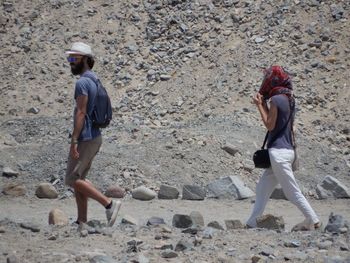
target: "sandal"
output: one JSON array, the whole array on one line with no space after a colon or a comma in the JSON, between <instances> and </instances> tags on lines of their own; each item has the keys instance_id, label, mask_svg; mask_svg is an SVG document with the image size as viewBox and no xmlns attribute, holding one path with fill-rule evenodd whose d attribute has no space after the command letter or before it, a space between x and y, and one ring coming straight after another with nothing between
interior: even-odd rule
<instances>
[{"instance_id":1,"label":"sandal","mask_svg":"<svg viewBox=\"0 0 350 263\"><path fill-rule=\"evenodd\" d=\"M317 230L321 230L322 226L322 222L320 221L314 224L310 224L306 218L304 221L294 226L291 231L293 232L298 231L308 231Z\"/></svg>"}]
</instances>

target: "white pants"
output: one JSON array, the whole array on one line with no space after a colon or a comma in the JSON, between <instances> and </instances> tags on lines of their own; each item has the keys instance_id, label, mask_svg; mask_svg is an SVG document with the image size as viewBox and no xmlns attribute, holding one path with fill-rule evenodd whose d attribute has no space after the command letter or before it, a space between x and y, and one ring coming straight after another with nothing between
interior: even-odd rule
<instances>
[{"instance_id":1,"label":"white pants","mask_svg":"<svg viewBox=\"0 0 350 263\"><path fill-rule=\"evenodd\" d=\"M319 219L302 193L295 179L292 169L292 164L294 160L294 150L270 148L269 153L271 163L271 167L265 170L258 183L256 189L256 199L252 213L246 224L251 227L256 227L256 218L262 215L266 205L273 191L278 183L280 184L286 197L295 205L296 205L303 214L308 222L312 224L319 222Z\"/></svg>"}]
</instances>

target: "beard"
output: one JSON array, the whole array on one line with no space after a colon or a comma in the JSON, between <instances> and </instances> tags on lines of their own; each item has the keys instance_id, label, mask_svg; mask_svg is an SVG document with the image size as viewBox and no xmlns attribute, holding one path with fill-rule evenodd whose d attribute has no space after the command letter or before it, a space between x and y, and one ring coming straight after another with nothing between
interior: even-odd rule
<instances>
[{"instance_id":1,"label":"beard","mask_svg":"<svg viewBox=\"0 0 350 263\"><path fill-rule=\"evenodd\" d=\"M83 71L84 66L84 62L82 61L78 64L71 64L71 71L73 75L80 75Z\"/></svg>"}]
</instances>

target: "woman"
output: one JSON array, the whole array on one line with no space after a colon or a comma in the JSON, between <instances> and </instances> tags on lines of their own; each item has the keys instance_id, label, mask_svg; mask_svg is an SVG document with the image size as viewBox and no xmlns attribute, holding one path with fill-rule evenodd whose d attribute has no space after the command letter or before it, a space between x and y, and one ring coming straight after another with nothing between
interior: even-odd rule
<instances>
[{"instance_id":1,"label":"woman","mask_svg":"<svg viewBox=\"0 0 350 263\"><path fill-rule=\"evenodd\" d=\"M287 72L280 66L272 66L264 71L264 78L260 90L253 98L253 103L257 106L263 122L269 132L267 143L271 164L271 167L265 170L258 183L256 189L256 199L252 213L247 222L247 227L256 227L256 218L262 215L266 205L273 191L279 182L288 200L298 207L305 217L304 221L294 227L291 231L316 229L321 227L321 223L316 214L302 193L295 179L292 169L292 165L295 158L292 127L295 111L295 103L292 91L292 86L290 78ZM266 101L270 102L268 108Z\"/></svg>"}]
</instances>

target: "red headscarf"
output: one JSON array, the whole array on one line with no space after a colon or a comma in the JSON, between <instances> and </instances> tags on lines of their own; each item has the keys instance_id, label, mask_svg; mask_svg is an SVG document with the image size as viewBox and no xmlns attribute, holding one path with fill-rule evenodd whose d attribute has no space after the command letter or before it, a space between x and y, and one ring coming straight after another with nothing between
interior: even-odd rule
<instances>
[{"instance_id":1,"label":"red headscarf","mask_svg":"<svg viewBox=\"0 0 350 263\"><path fill-rule=\"evenodd\" d=\"M277 94L285 94L290 96L292 93L292 85L291 80L289 75L283 68L283 67L275 65L276 66L272 66L269 68L264 70L264 78L260 88L259 93L266 99L267 99Z\"/></svg>"}]
</instances>

